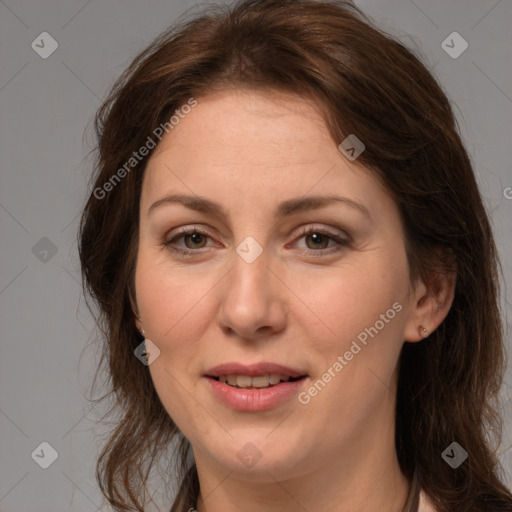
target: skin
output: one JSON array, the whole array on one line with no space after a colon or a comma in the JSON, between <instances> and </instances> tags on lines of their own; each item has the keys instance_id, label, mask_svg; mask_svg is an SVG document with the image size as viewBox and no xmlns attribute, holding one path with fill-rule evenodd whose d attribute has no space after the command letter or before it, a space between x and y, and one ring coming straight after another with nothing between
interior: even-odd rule
<instances>
[{"instance_id":1,"label":"skin","mask_svg":"<svg viewBox=\"0 0 512 512\"><path fill-rule=\"evenodd\" d=\"M454 282L442 277L431 283L410 283L402 225L397 205L370 171L346 159L332 139L314 101L292 95L235 89L197 98L199 104L164 137L149 161L142 185L139 246L136 269L136 324L162 353L149 367L153 382L164 407L192 445L201 485L198 512L239 511L401 511L410 485L400 471L394 445L394 418L398 358L404 341L420 342L419 325L433 332L446 316L452 301ZM210 390L203 376L210 367L229 361L248 363L271 361L303 370L308 376L302 388L307 390L347 351L360 332L373 325L396 302L403 308L308 404L301 404L295 397L268 411L236 412L221 404ZM275 218L273 212L277 205L286 199L332 194L346 197L364 206L369 214L343 203ZM176 203L166 203L149 211L150 205L170 194L201 196L222 204L229 217L198 212ZM235 250L247 236L252 236L264 250L254 262L248 264ZM302 225L351 239L345 246L330 238L315 243L312 236L299 234ZM236 455L250 441L262 457L250 469ZM189 226L206 230L209 236L176 238L176 228ZM174 247L196 250L196 255L182 256L164 245L171 240Z\"/></svg>"}]
</instances>

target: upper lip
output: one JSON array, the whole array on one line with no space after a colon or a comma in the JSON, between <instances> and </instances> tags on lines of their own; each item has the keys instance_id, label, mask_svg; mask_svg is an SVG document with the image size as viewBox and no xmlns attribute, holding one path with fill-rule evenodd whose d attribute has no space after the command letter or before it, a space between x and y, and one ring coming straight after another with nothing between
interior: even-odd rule
<instances>
[{"instance_id":1,"label":"upper lip","mask_svg":"<svg viewBox=\"0 0 512 512\"><path fill-rule=\"evenodd\" d=\"M246 365L235 362L228 362L216 366L210 369L206 372L206 376L211 377L218 377L222 375L243 375L252 377L261 375L272 374L277 374L294 378L305 376L307 374L300 370L269 362L262 362L254 364L250 364Z\"/></svg>"}]
</instances>

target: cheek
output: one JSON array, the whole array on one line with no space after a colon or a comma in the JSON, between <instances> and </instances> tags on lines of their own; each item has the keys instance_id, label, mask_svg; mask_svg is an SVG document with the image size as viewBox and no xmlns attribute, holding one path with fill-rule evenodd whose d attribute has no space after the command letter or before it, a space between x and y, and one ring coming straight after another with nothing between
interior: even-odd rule
<instances>
[{"instance_id":1,"label":"cheek","mask_svg":"<svg viewBox=\"0 0 512 512\"><path fill-rule=\"evenodd\" d=\"M194 276L192 269L177 269L169 264L161 254L157 256L142 250L137 264L136 279L136 294L141 317L148 327L146 331L149 337L163 349L185 349L193 344L209 320L206 310L208 303L208 295L215 284L215 280L211 277L203 276Z\"/></svg>"},{"instance_id":2,"label":"cheek","mask_svg":"<svg viewBox=\"0 0 512 512\"><path fill-rule=\"evenodd\" d=\"M341 350L362 332L376 324L380 338L395 340L403 325L402 316L398 309L404 310L403 305L408 283L407 266L404 258L399 253L385 257L381 254L374 253L359 258L358 262L340 266L313 282L309 277L302 276L298 282L297 295L304 298L305 303L313 314L308 315L308 323L316 328L323 341L319 347L327 349L330 344L333 349Z\"/></svg>"},{"instance_id":3,"label":"cheek","mask_svg":"<svg viewBox=\"0 0 512 512\"><path fill-rule=\"evenodd\" d=\"M367 258L365 265L340 268L329 277L315 281L315 287L308 278L301 281L299 294L307 298L306 304L315 314L299 320L304 337L310 340L306 347L311 361L315 362L311 385L301 397L304 411L313 411L328 438L348 435L346 431L365 423L382 404L390 405L394 374L403 342L402 337L405 315L404 292L408 283L406 266L401 264L399 254L394 265L390 265L390 259L380 257L372 262ZM347 429L340 429L338 424L331 422L333 415L344 420ZM315 326L311 320L315 316Z\"/></svg>"},{"instance_id":4,"label":"cheek","mask_svg":"<svg viewBox=\"0 0 512 512\"><path fill-rule=\"evenodd\" d=\"M210 321L206 308L208 304L208 294L215 282L195 277L190 272L170 266L164 255L142 250L138 257L135 281L137 301L147 337L159 347L160 355L149 367L154 386L166 411L180 429L187 431L187 425L191 424L196 416L201 418L204 413L199 403L189 398L197 393L193 387L197 384L190 374L197 366L197 359L201 349L200 343L205 327Z\"/></svg>"}]
</instances>

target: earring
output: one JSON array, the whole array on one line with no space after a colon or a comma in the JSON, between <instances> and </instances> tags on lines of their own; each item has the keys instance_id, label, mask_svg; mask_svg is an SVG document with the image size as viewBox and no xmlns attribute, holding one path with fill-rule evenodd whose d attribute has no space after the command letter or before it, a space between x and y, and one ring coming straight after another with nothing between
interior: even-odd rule
<instances>
[{"instance_id":1,"label":"earring","mask_svg":"<svg viewBox=\"0 0 512 512\"><path fill-rule=\"evenodd\" d=\"M143 341L137 347L134 352L137 358L146 366L150 365L151 363L159 357L160 353L158 346L149 339L146 338L145 331L142 322L140 318L138 318L141 324L141 328L140 333L143 337Z\"/></svg>"},{"instance_id":2,"label":"earring","mask_svg":"<svg viewBox=\"0 0 512 512\"><path fill-rule=\"evenodd\" d=\"M424 337L428 336L429 332L426 328L421 325L418 327L418 331L420 335L420 336Z\"/></svg>"},{"instance_id":3,"label":"earring","mask_svg":"<svg viewBox=\"0 0 512 512\"><path fill-rule=\"evenodd\" d=\"M141 325L141 330L139 331L140 333L143 337L145 340L145 331L143 326L142 321L139 317L138 320L140 321Z\"/></svg>"}]
</instances>

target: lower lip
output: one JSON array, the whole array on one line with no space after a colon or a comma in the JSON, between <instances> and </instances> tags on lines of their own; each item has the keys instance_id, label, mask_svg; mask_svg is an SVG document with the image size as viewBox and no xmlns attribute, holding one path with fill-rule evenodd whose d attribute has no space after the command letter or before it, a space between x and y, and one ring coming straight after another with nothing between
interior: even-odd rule
<instances>
[{"instance_id":1,"label":"lower lip","mask_svg":"<svg viewBox=\"0 0 512 512\"><path fill-rule=\"evenodd\" d=\"M241 411L260 411L270 409L279 405L298 394L299 389L303 386L306 377L290 382L282 382L269 388L251 389L244 389L232 387L226 384L209 377L206 377L213 392L220 401L229 408Z\"/></svg>"}]
</instances>

